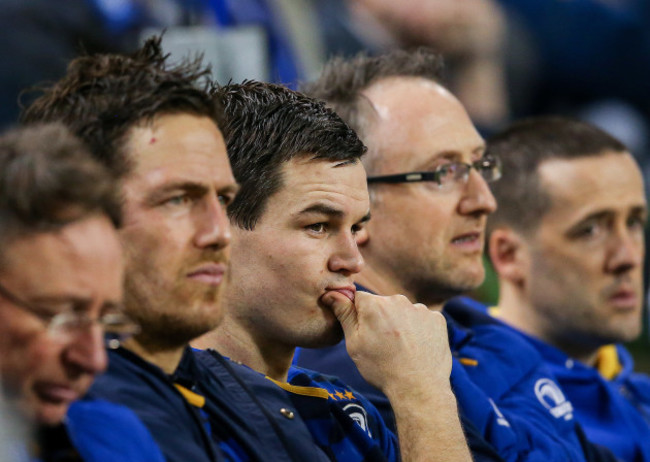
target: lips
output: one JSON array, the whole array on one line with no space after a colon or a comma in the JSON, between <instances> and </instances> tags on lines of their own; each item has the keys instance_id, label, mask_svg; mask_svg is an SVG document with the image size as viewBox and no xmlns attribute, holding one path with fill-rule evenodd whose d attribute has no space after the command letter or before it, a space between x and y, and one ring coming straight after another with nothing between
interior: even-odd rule
<instances>
[{"instance_id":1,"label":"lips","mask_svg":"<svg viewBox=\"0 0 650 462\"><path fill-rule=\"evenodd\" d=\"M192 279L199 282L214 286L218 285L222 282L226 269L226 265L222 263L207 263L200 266L187 274L188 278Z\"/></svg>"},{"instance_id":2,"label":"lips","mask_svg":"<svg viewBox=\"0 0 650 462\"><path fill-rule=\"evenodd\" d=\"M623 310L628 310L640 308L640 302L639 297L635 291L626 289L620 289L615 292L609 297L609 301L613 304L615 308Z\"/></svg>"},{"instance_id":3,"label":"lips","mask_svg":"<svg viewBox=\"0 0 650 462\"><path fill-rule=\"evenodd\" d=\"M355 297L356 289L354 286L347 286L343 287L329 287L325 289L326 292L331 291L335 291L341 293L352 301L354 301Z\"/></svg>"},{"instance_id":4,"label":"lips","mask_svg":"<svg viewBox=\"0 0 650 462\"><path fill-rule=\"evenodd\" d=\"M66 385L51 383L37 383L34 388L36 393L41 400L58 404L61 403L71 402L75 400L79 399L80 395L77 391Z\"/></svg>"},{"instance_id":5,"label":"lips","mask_svg":"<svg viewBox=\"0 0 650 462\"><path fill-rule=\"evenodd\" d=\"M482 250L482 233L478 232L467 232L469 233L460 234L451 239L451 243L455 246L467 250Z\"/></svg>"}]
</instances>

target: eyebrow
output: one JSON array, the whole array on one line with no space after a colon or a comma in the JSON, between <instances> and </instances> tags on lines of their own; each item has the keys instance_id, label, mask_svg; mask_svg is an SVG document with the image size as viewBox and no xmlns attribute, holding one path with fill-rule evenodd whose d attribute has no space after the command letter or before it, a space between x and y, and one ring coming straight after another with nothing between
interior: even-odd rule
<instances>
[{"instance_id":1,"label":"eyebrow","mask_svg":"<svg viewBox=\"0 0 650 462\"><path fill-rule=\"evenodd\" d=\"M179 181L163 185L163 186L158 189L154 190L147 199L147 203L154 205L172 191L183 191L193 195L200 196L207 194L210 188L202 184L191 181ZM241 187L237 184L230 184L216 191L220 194L227 193L231 193L236 194Z\"/></svg>"},{"instance_id":2,"label":"eyebrow","mask_svg":"<svg viewBox=\"0 0 650 462\"><path fill-rule=\"evenodd\" d=\"M169 193L173 191L184 191L190 193L199 195L207 193L208 189L206 186L190 181L180 181L178 182L168 183L152 191L147 198L147 203L153 204L164 198Z\"/></svg>"},{"instance_id":3,"label":"eyebrow","mask_svg":"<svg viewBox=\"0 0 650 462\"><path fill-rule=\"evenodd\" d=\"M321 214L335 217L340 218L345 214L342 210L323 204L313 204L300 211L298 215L313 214Z\"/></svg>"},{"instance_id":4,"label":"eyebrow","mask_svg":"<svg viewBox=\"0 0 650 462\"><path fill-rule=\"evenodd\" d=\"M462 152L455 150L444 150L436 153L429 158L425 161L420 164L423 167L427 166L432 163L440 159L445 159L454 162L462 162ZM486 145L482 143L482 145L477 146L471 150L472 155L481 155L481 159L485 155Z\"/></svg>"},{"instance_id":5,"label":"eyebrow","mask_svg":"<svg viewBox=\"0 0 650 462\"><path fill-rule=\"evenodd\" d=\"M71 305L82 308L83 311L90 309L94 302L93 298L88 298L81 296L71 295L73 296L63 295L45 295L32 298L28 303L35 308L46 308L59 305ZM114 300L105 300L101 306L101 311L114 310L124 310L124 304L122 301Z\"/></svg>"},{"instance_id":6,"label":"eyebrow","mask_svg":"<svg viewBox=\"0 0 650 462\"><path fill-rule=\"evenodd\" d=\"M615 212L611 210L603 210L588 215L583 218L579 221L579 224L589 221L596 220L602 220L614 214ZM647 212L646 206L637 205L632 207L629 214L633 216L635 215L640 216L644 216Z\"/></svg>"},{"instance_id":7,"label":"eyebrow","mask_svg":"<svg viewBox=\"0 0 650 462\"><path fill-rule=\"evenodd\" d=\"M299 212L299 215L312 214L321 214L333 217L340 218L344 217L344 213L342 210L323 204L315 204L306 208ZM356 223L363 223L368 222L371 218L371 212L369 211Z\"/></svg>"}]
</instances>

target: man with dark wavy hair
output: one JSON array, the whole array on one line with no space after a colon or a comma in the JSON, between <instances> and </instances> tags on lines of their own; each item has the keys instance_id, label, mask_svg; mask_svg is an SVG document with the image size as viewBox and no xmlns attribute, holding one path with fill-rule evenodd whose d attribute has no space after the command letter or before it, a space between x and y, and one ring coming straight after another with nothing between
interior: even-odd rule
<instances>
[{"instance_id":1,"label":"man with dark wavy hair","mask_svg":"<svg viewBox=\"0 0 650 462\"><path fill-rule=\"evenodd\" d=\"M452 461L471 460L457 417L457 406L449 381L451 359L443 316L400 297L381 297L356 292L352 279L364 264L357 245L364 240L365 228L370 216L365 171L360 161L365 148L354 132L324 104L280 86L256 82L220 87L214 97L224 107L226 138L231 165L241 189L228 211L232 226L232 273L225 297L225 317L223 323L199 342L202 347L210 347L257 370L287 390L316 441L332 461ZM331 345L339 342L345 332L351 352L363 374L388 394L397 416L400 447L375 408L363 396L339 380L304 369L290 367L295 348Z\"/></svg>"},{"instance_id":2,"label":"man with dark wavy hair","mask_svg":"<svg viewBox=\"0 0 650 462\"><path fill-rule=\"evenodd\" d=\"M217 326L222 317L221 297L228 278L230 229L226 211L239 189L232 175L220 127L221 110L208 93L211 83L205 79L209 71L196 60L175 65L167 63L158 39L151 39L135 54L82 56L69 64L67 75L50 87L42 88L42 95L23 113L23 121L61 120L90 145L93 154L118 176L124 221L118 231L126 256L125 309L141 326L141 332L120 348L109 351L110 366L91 389L91 395L128 405L146 425L169 461L264 460L285 461L322 460L323 454L315 445L300 416L285 417L279 410L293 407L283 390L273 385L261 401L242 377L252 376L251 380L271 383L249 369L217 358L218 366L208 370L199 364L188 342ZM87 422L86 428L109 429L110 422Z\"/></svg>"}]
</instances>

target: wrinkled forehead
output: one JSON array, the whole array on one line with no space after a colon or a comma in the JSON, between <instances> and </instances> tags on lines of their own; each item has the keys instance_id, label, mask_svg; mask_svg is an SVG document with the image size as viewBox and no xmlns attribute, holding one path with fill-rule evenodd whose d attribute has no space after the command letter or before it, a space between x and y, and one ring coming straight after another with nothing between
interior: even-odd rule
<instances>
[{"instance_id":1,"label":"wrinkled forehead","mask_svg":"<svg viewBox=\"0 0 650 462\"><path fill-rule=\"evenodd\" d=\"M605 152L601 154L570 159L552 159L542 162L538 169L539 180L544 191L549 196L553 210L590 209L645 206L645 196L643 179L640 169L630 153Z\"/></svg>"},{"instance_id":2,"label":"wrinkled forehead","mask_svg":"<svg viewBox=\"0 0 650 462\"><path fill-rule=\"evenodd\" d=\"M376 156L377 163L383 165L382 173L408 170L422 168L437 157L448 157L455 161L470 162L481 156L484 150L484 142L461 103L446 89L433 81L422 78L408 77L397 77L381 80L368 88L364 94L374 109L363 141L369 146L368 156Z\"/></svg>"},{"instance_id":3,"label":"wrinkled forehead","mask_svg":"<svg viewBox=\"0 0 650 462\"><path fill-rule=\"evenodd\" d=\"M314 204L320 204L338 209L347 214L353 215L366 214L369 206L368 191L365 171L361 163L357 160L350 162L315 159L311 156L300 156L285 163L281 168L282 182L281 189L269 198L269 202L279 204L282 209L292 214L299 213L307 207Z\"/></svg>"}]
</instances>

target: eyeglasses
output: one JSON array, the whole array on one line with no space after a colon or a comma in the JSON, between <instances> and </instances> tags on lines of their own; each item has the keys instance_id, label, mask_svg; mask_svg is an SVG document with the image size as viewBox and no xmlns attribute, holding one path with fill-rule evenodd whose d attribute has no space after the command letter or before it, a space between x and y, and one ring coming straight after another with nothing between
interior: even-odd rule
<instances>
[{"instance_id":1,"label":"eyeglasses","mask_svg":"<svg viewBox=\"0 0 650 462\"><path fill-rule=\"evenodd\" d=\"M109 312L104 313L101 317L94 319L84 312L67 311L56 314L48 314L45 308L39 308L23 300L7 289L4 285L0 284L0 295L13 304L27 311L42 320L51 336L66 341L72 340L96 323L100 325L104 332L105 347L112 349L116 349L127 339L140 332L140 326L129 318L119 307L111 308Z\"/></svg>"},{"instance_id":2,"label":"eyeglasses","mask_svg":"<svg viewBox=\"0 0 650 462\"><path fill-rule=\"evenodd\" d=\"M474 168L487 183L492 182L501 178L501 163L498 158L490 156L486 156L481 159L470 164L459 162L454 162L441 165L433 171L424 171L368 177L366 181L370 184L375 183L387 183L392 184L418 182L423 182L428 181L437 183L439 190L447 190L452 188L454 184L462 183L466 183L469 177L470 170Z\"/></svg>"}]
</instances>

